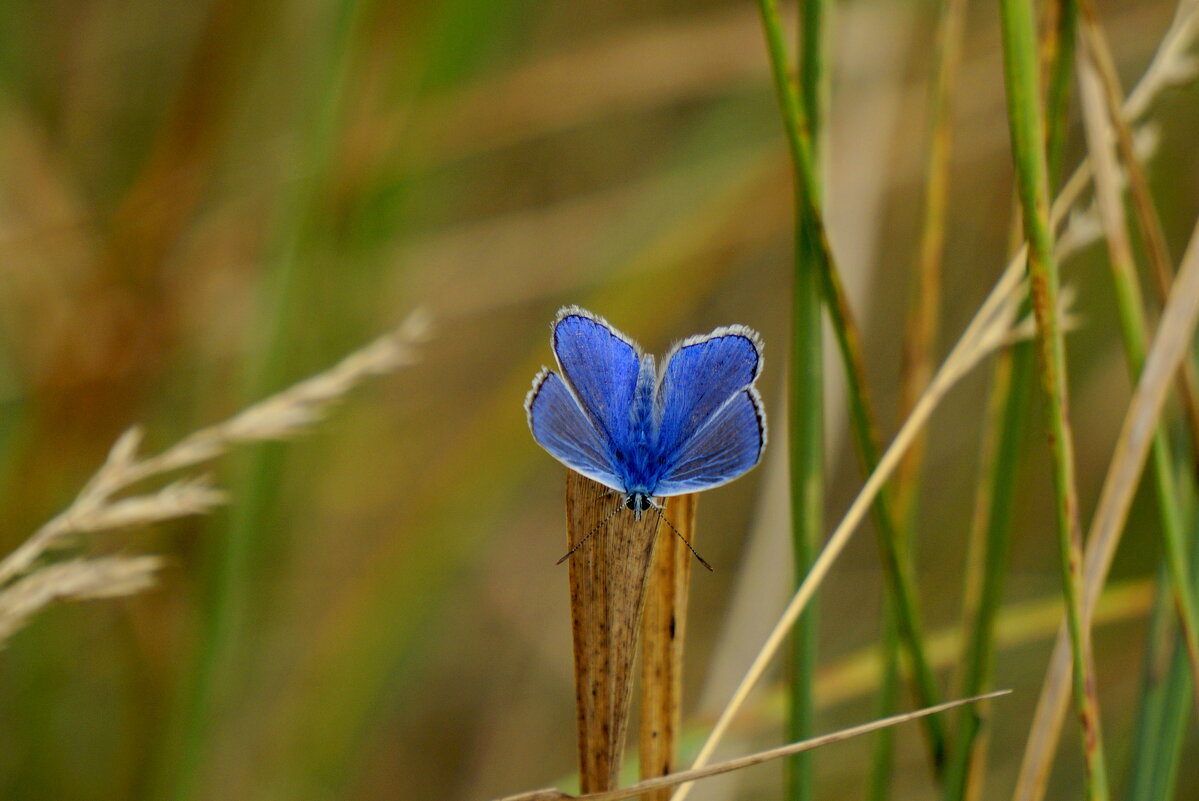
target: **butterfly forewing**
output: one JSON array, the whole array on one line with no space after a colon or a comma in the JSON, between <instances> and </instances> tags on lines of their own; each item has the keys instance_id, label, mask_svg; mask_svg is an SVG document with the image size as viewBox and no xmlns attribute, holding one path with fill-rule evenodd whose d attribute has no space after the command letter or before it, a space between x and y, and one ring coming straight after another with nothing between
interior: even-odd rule
<instances>
[{"instance_id":1,"label":"butterfly forewing","mask_svg":"<svg viewBox=\"0 0 1199 801\"><path fill-rule=\"evenodd\" d=\"M624 440L628 433L630 415L640 367L640 355L633 343L602 320L576 306L561 311L553 330L552 345L564 377L583 409L611 448L612 444Z\"/></svg>"}]
</instances>

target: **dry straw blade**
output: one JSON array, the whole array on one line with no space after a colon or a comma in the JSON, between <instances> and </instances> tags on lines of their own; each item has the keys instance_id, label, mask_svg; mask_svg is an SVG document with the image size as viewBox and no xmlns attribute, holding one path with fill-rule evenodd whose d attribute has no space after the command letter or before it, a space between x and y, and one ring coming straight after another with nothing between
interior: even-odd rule
<instances>
[{"instance_id":1,"label":"dry straw blade","mask_svg":"<svg viewBox=\"0 0 1199 801\"><path fill-rule=\"evenodd\" d=\"M1119 113L1118 105L1106 107L1100 56L1101 36L1083 38L1078 67L1084 126L1096 178L1096 205L1102 220L1120 313L1119 318L1132 379L1137 378L1144 365L1148 326L1146 322L1131 239L1125 218L1119 165L1110 143ZM1154 433L1152 469L1171 580L1174 586L1186 649L1194 677L1199 680L1199 630L1195 599L1188 580L1189 570L1182 511L1179 507L1173 475L1175 460L1164 425ZM1199 416L1191 413L1195 408L1192 382L1188 381L1186 370L1194 367L1190 360L1184 360L1178 379L1188 421L1199 420ZM1096 20L1090 19L1086 28L1097 30ZM1199 433L1199 426L1188 424L1193 433ZM1161 271L1170 272L1173 265L1166 265ZM1172 276L1166 276L1165 294Z\"/></svg>"},{"instance_id":2,"label":"dry straw blade","mask_svg":"<svg viewBox=\"0 0 1199 801\"><path fill-rule=\"evenodd\" d=\"M644 781L619 790L571 795L556 789L544 789L505 797L496 801L619 801L644 795L650 792L754 766L772 760L811 750L926 716L943 712L968 704L995 698L1010 694L1012 690L1001 690L981 695L952 701L912 712L892 716L817 737L700 768L680 772Z\"/></svg>"},{"instance_id":3,"label":"dry straw blade","mask_svg":"<svg viewBox=\"0 0 1199 801\"><path fill-rule=\"evenodd\" d=\"M621 495L570 470L566 480L566 514L569 549L574 551L568 559L574 655L580 777L580 786L586 794L616 787L629 719L636 640L642 612L646 585L660 517L651 511L636 519L630 510L621 509Z\"/></svg>"},{"instance_id":4,"label":"dry straw blade","mask_svg":"<svg viewBox=\"0 0 1199 801\"><path fill-rule=\"evenodd\" d=\"M681 730L681 709L686 612L693 556L683 539L694 546L697 494L689 494L668 499L665 506L665 518L679 531L679 538L671 532L660 533L661 540L654 549L642 622L640 705L641 711L639 744L642 779L670 774L676 768L677 746ZM645 794L645 801L666 801L671 793L668 787Z\"/></svg>"}]
</instances>

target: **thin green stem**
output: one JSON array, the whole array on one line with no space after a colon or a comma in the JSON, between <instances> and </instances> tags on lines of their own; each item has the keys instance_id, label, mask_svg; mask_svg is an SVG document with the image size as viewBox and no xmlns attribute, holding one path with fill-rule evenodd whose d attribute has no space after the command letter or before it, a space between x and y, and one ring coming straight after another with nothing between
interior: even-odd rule
<instances>
[{"instance_id":1,"label":"thin green stem","mask_svg":"<svg viewBox=\"0 0 1199 801\"><path fill-rule=\"evenodd\" d=\"M1078 12L1076 0L1051 0L1047 7L1050 16L1043 47L1042 63L1044 72L1046 120L1045 142L1048 162L1048 180L1051 187L1056 184L1060 170L1065 141L1069 128L1066 116L1069 106L1070 90L1074 72L1074 57Z\"/></svg>"},{"instance_id":2,"label":"thin green stem","mask_svg":"<svg viewBox=\"0 0 1199 801\"><path fill-rule=\"evenodd\" d=\"M790 400L791 452L792 545L796 586L807 573L818 552L823 535L824 468L823 347L820 280L818 262L819 232L814 230L800 193L801 181L795 179L795 259L793 277L793 334ZM801 111L816 145L819 141L827 90L824 63L824 39L826 4L823 0L805 0L801 4L800 63ZM798 620L794 636L788 732L792 742L814 736L814 703L812 690L817 660L817 615L814 604ZM787 759L786 794L793 801L807 801L813 797L812 754L804 753Z\"/></svg>"},{"instance_id":3,"label":"thin green stem","mask_svg":"<svg viewBox=\"0 0 1199 801\"><path fill-rule=\"evenodd\" d=\"M900 701L900 640L893 604L886 600L883 607L882 637L879 646L882 656L882 674L876 701L876 715L883 717L893 713ZM875 735L871 758L867 797L873 801L882 801L890 796L893 779L891 775L894 761L895 741L893 732L884 730Z\"/></svg>"},{"instance_id":4,"label":"thin green stem","mask_svg":"<svg viewBox=\"0 0 1199 801\"><path fill-rule=\"evenodd\" d=\"M779 11L775 0L759 0L775 86L793 165L797 204L803 227L812 233L812 263L817 268L823 297L846 371L851 423L856 448L865 473L871 473L878 462L877 436L866 394L860 342L832 256L820 208L820 197L813 159L810 134L796 89L789 77L790 69ZM889 493L881 492L873 507L875 523L879 533L882 561L895 601L899 627L911 662L914 693L922 705L936 705L940 695L923 645L912 572L899 553ZM937 774L942 769L945 750L944 728L939 716L929 716L925 724L931 760Z\"/></svg>"},{"instance_id":5,"label":"thin green stem","mask_svg":"<svg viewBox=\"0 0 1199 801\"><path fill-rule=\"evenodd\" d=\"M1055 516L1061 563L1061 576L1072 649L1075 701L1082 728L1082 742L1087 771L1087 790L1089 799L1107 799L1108 791L1101 730L1090 647L1090 634L1082 619L1082 542L1078 515L1072 435L1069 425L1066 358L1058 308L1058 273L1053 251L1053 233L1049 218L1048 164L1045 150L1032 8L1029 0L1004 0L1000 3L1008 115L1018 187L1029 250L1028 269L1037 333L1036 343L1053 465Z\"/></svg>"}]
</instances>

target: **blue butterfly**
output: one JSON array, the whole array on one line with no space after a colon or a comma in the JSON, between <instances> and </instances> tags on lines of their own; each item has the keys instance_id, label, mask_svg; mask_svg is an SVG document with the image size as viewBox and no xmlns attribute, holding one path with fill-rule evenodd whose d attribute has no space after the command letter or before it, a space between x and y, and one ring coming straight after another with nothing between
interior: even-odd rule
<instances>
[{"instance_id":1,"label":"blue butterfly","mask_svg":"<svg viewBox=\"0 0 1199 801\"><path fill-rule=\"evenodd\" d=\"M623 506L633 511L637 520L645 510L658 507L654 499L711 489L734 480L759 463L767 438L765 415L760 395L753 385L763 368L762 345L757 332L740 325L728 326L684 340L673 347L657 371L653 355L643 354L637 344L599 317L574 305L558 311L550 340L561 374L544 367L536 376L525 401L528 423L535 440L561 463L596 482L623 493Z\"/></svg>"}]
</instances>

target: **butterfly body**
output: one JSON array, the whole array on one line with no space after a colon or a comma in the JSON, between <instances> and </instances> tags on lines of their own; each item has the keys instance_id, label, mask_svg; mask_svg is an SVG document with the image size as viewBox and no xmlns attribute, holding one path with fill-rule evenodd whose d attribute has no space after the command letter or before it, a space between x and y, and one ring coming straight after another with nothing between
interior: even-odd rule
<instances>
[{"instance_id":1,"label":"butterfly body","mask_svg":"<svg viewBox=\"0 0 1199 801\"><path fill-rule=\"evenodd\" d=\"M689 338L673 348L658 370L653 355L643 354L635 343L601 318L577 307L566 307L557 314L551 340L561 375L545 367L536 377L524 404L534 439L554 457L576 471L623 494L623 504L637 516L655 506L654 499L704 490L727 483L757 465L766 441L765 417L759 395L753 385L762 368L761 344L756 332L741 326L722 327L707 335Z\"/></svg>"}]
</instances>

